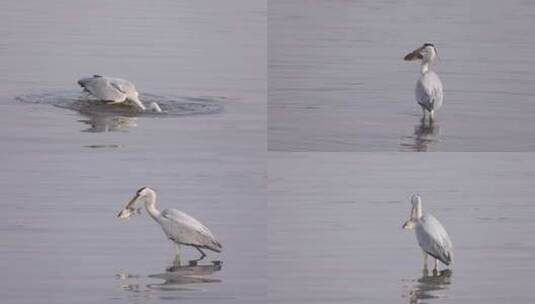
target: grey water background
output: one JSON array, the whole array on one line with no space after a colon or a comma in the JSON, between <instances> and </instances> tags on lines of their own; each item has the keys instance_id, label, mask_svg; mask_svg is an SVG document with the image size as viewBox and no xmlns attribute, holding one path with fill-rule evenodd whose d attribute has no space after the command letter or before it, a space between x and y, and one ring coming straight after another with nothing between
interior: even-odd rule
<instances>
[{"instance_id":1,"label":"grey water background","mask_svg":"<svg viewBox=\"0 0 535 304\"><path fill-rule=\"evenodd\" d=\"M269 303L532 303L535 299L532 276L535 269L534 204L535 156L529 153L433 153L425 154L409 153L282 153L272 152L269 161ZM410 195L415 192L422 194L424 211L433 214L446 228L454 244L454 260L450 276L422 276L423 257L413 233L400 228L409 215Z\"/></svg>"},{"instance_id":2,"label":"grey water background","mask_svg":"<svg viewBox=\"0 0 535 304\"><path fill-rule=\"evenodd\" d=\"M0 219L0 297L2 303L155 303L162 302L243 303L262 302L265 298L265 247L266 232L265 209L266 89L266 5L264 1L70 1L5 1L0 12L0 122L1 162L0 185L2 192ZM213 114L165 118L91 115L46 104L29 104L15 100L16 96L79 90L76 79L96 73L125 78L134 82L141 93L189 98L217 96L224 110ZM164 280L147 276L164 273L173 258L173 248L156 223L144 213L127 221L118 220L115 215L137 189L148 184L157 190L160 208L176 208L191 214L207 225L225 246L221 255L210 253L208 261L223 260L222 269L204 277L213 283L175 284L160 286ZM197 251L185 250L186 258L197 258Z\"/></svg>"},{"instance_id":3,"label":"grey water background","mask_svg":"<svg viewBox=\"0 0 535 304\"><path fill-rule=\"evenodd\" d=\"M413 0L409 1L285 0L269 1L268 43L269 83L268 93L269 149L277 151L534 151L535 107L535 37L532 33L535 23L534 3L530 1L435 1ZM414 87L419 75L419 65L402 61L404 55L427 42L434 42L438 49L439 58L432 67L440 75L445 88L444 106L439 110L436 128L420 127L421 111L414 98Z\"/></svg>"}]
</instances>

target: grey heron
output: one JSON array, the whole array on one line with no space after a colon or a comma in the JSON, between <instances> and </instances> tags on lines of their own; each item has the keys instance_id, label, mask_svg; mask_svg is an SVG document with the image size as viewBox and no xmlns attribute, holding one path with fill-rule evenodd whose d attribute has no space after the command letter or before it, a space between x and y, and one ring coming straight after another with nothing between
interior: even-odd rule
<instances>
[{"instance_id":1,"label":"grey heron","mask_svg":"<svg viewBox=\"0 0 535 304\"><path fill-rule=\"evenodd\" d=\"M419 245L423 251L424 257L424 269L427 269L427 256L429 255L435 259L434 270L438 271L438 260L447 266L449 266L452 261L452 243L447 232L440 222L435 217L428 213L423 215L422 200L420 196L414 193L411 198L411 203L412 205L409 218L403 225L403 229L411 230L415 230L416 237Z\"/></svg>"},{"instance_id":2,"label":"grey heron","mask_svg":"<svg viewBox=\"0 0 535 304\"><path fill-rule=\"evenodd\" d=\"M133 83L124 79L107 77L108 76L97 75L93 75L93 77L88 77L78 80L78 84L87 92L95 97L111 104L122 103L130 104L140 111L144 111L148 110L156 112L162 112L160 107L156 102L151 102L148 108L144 106L139 98L139 94L136 89Z\"/></svg>"},{"instance_id":3,"label":"grey heron","mask_svg":"<svg viewBox=\"0 0 535 304\"><path fill-rule=\"evenodd\" d=\"M424 45L413 51L405 56L403 60L408 61L421 60L421 75L416 84L415 92L416 100L421 107L424 115L423 119L425 120L427 112L431 123L434 119L436 109L437 110L442 106L443 100L443 85L438 75L430 69L431 64L438 54L436 47L431 43L425 43Z\"/></svg>"},{"instance_id":4,"label":"grey heron","mask_svg":"<svg viewBox=\"0 0 535 304\"><path fill-rule=\"evenodd\" d=\"M148 187L143 187L138 190L134 196L119 213L117 217L125 219L128 218L135 213L135 203L139 200L144 200L146 209L149 214L155 221L161 225L162 229L168 238L175 244L176 254L178 259L180 256L180 245L195 247L200 252L201 257L195 261L201 261L206 255L202 249L207 249L218 253L222 251L222 245L217 241L215 237L209 229L196 219L185 213L175 209L165 209L161 211L156 208L156 192L152 189Z\"/></svg>"}]
</instances>

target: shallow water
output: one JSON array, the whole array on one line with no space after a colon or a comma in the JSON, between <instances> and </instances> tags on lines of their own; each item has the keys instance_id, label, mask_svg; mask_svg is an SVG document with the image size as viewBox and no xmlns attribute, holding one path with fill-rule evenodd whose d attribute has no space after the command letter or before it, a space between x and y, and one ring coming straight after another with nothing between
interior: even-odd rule
<instances>
[{"instance_id":1,"label":"shallow water","mask_svg":"<svg viewBox=\"0 0 535 304\"><path fill-rule=\"evenodd\" d=\"M269 149L279 151L530 151L534 150L535 76L535 36L530 32L535 26L532 3L520 0L512 1L364 1L274 0L269 5L268 57L269 67ZM418 64L403 62L403 56L425 42L434 42L438 49L439 59L432 67L440 75L445 88L445 101L438 113L437 127L431 130L420 127L421 111L414 98L414 87L419 75Z\"/></svg>"},{"instance_id":2,"label":"shallow water","mask_svg":"<svg viewBox=\"0 0 535 304\"><path fill-rule=\"evenodd\" d=\"M532 275L535 270L534 204L535 156L528 153L440 153L422 154L380 153L278 153L272 152L269 163L269 277L270 303L532 303L535 299L532 289ZM454 245L454 256L451 272L423 275L423 258L413 233L400 229L409 214L410 205L409 198L414 191L422 194L424 212L432 213L446 228Z\"/></svg>"},{"instance_id":3,"label":"shallow water","mask_svg":"<svg viewBox=\"0 0 535 304\"><path fill-rule=\"evenodd\" d=\"M2 143L0 185L3 190L0 217L0 267L4 278L0 284L2 303L152 303L180 301L184 303L241 303L264 302L266 291L265 245L266 231L265 208L266 40L265 1L236 0L219 5L217 1L197 1L185 3L135 1L54 1L19 1L4 3L0 15L0 55L2 88L0 92L0 139ZM158 191L160 207L181 209L205 223L224 244L223 254L210 253L201 268L166 271L173 259L173 248L158 226L145 212L128 221L120 221L115 215L142 185L151 185ZM16 98L52 93L52 103L82 91L75 82L81 77L97 73L130 79L146 100L157 100L185 115L129 115L127 108L90 106L89 110L70 106L72 99L65 98L69 106L20 102ZM197 251L185 250L185 259L197 258ZM210 266L213 260L222 260L222 266ZM204 115L188 115L203 110Z\"/></svg>"}]
</instances>

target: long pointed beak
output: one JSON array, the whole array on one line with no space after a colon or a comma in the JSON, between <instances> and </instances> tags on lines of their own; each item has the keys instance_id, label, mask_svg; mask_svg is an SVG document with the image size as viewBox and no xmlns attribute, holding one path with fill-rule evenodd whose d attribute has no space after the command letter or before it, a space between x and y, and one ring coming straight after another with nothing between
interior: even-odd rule
<instances>
[{"instance_id":1,"label":"long pointed beak","mask_svg":"<svg viewBox=\"0 0 535 304\"><path fill-rule=\"evenodd\" d=\"M118 218L127 218L131 216L135 211L133 207L133 206L139 197L139 196L140 195L136 194L117 215Z\"/></svg>"},{"instance_id":2,"label":"long pointed beak","mask_svg":"<svg viewBox=\"0 0 535 304\"><path fill-rule=\"evenodd\" d=\"M420 52L421 50L421 48L418 48L405 56L404 59L406 61L412 61L420 59L423 59L423 57Z\"/></svg>"}]
</instances>

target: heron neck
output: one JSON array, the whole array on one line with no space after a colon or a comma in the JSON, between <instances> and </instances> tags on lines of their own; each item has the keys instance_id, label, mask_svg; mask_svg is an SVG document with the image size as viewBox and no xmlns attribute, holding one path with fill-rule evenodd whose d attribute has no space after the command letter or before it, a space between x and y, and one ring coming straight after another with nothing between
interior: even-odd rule
<instances>
[{"instance_id":1,"label":"heron neck","mask_svg":"<svg viewBox=\"0 0 535 304\"><path fill-rule=\"evenodd\" d=\"M430 70L430 61L423 61L421 65L421 74L424 74Z\"/></svg>"},{"instance_id":2,"label":"heron neck","mask_svg":"<svg viewBox=\"0 0 535 304\"><path fill-rule=\"evenodd\" d=\"M138 97L134 98L131 98L132 101L135 106L141 111L145 111L146 109L142 102L140 101Z\"/></svg>"},{"instance_id":3,"label":"heron neck","mask_svg":"<svg viewBox=\"0 0 535 304\"><path fill-rule=\"evenodd\" d=\"M416 219L420 219L423 215L422 207L420 202L419 201L416 207L415 213Z\"/></svg>"},{"instance_id":4,"label":"heron neck","mask_svg":"<svg viewBox=\"0 0 535 304\"><path fill-rule=\"evenodd\" d=\"M147 211L153 219L157 220L158 219L160 215L160 211L156 208L156 194L154 193L150 193L146 198L145 203L145 207Z\"/></svg>"}]
</instances>

